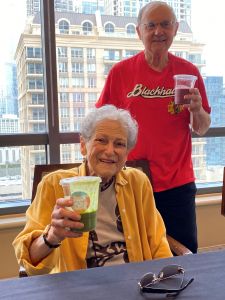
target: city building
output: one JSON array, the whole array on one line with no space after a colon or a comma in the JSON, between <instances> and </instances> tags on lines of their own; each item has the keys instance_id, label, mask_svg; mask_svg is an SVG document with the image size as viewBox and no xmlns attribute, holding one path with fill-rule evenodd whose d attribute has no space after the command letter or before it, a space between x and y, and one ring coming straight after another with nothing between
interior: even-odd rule
<instances>
[{"instance_id":1,"label":"city building","mask_svg":"<svg viewBox=\"0 0 225 300\"><path fill-rule=\"evenodd\" d=\"M133 55L144 48L136 33L136 17L126 17L101 15L98 10L95 14L80 14L72 12L56 12L55 16L56 28L56 46L58 79L58 95L60 122L60 132L79 131L81 122L86 113L95 103L104 85L105 79L112 66L117 62ZM20 39L15 56L16 60L18 76L19 110L20 130L25 133L42 132L46 130L44 92L41 41L40 15L36 14L27 26ZM178 33L171 49L174 54L193 61L200 69L205 65L201 59L201 55L204 44L194 42L190 26L183 20L179 27ZM28 181L27 190L30 194L30 180L32 172L30 165L45 163L45 147L34 146L36 147L22 147L21 152L22 178L24 178L24 186ZM81 160L79 145L67 145L62 145L61 158L62 163ZM197 148L202 150L198 154L198 161L203 165L205 156L204 151L204 141L200 140ZM204 176L202 171L198 169L198 177ZM24 198L29 197L24 194Z\"/></svg>"},{"instance_id":2,"label":"city building","mask_svg":"<svg viewBox=\"0 0 225 300\"><path fill-rule=\"evenodd\" d=\"M133 17L137 16L140 9L142 7L148 3L154 1L152 0L126 0L128 1L120 0L105 0L105 8L104 13L107 15L128 16ZM190 27L191 23L191 0L165 0L163 1L169 4L169 5L173 7L174 10L177 17L178 21L186 21L189 25Z\"/></svg>"},{"instance_id":3,"label":"city building","mask_svg":"<svg viewBox=\"0 0 225 300\"><path fill-rule=\"evenodd\" d=\"M74 0L54 0L55 6L55 10L58 11L64 12L65 11L74 11ZM40 12L40 0L26 0L27 14L27 16L32 16L36 13Z\"/></svg>"},{"instance_id":4,"label":"city building","mask_svg":"<svg viewBox=\"0 0 225 300\"><path fill-rule=\"evenodd\" d=\"M13 114L18 115L18 101L17 86L17 82L16 67L15 63L9 62L5 63L0 63L0 120L2 116L2 115L9 114Z\"/></svg>"},{"instance_id":5,"label":"city building","mask_svg":"<svg viewBox=\"0 0 225 300\"><path fill-rule=\"evenodd\" d=\"M103 14L105 13L104 7L105 3L105 0L82 0L84 1L78 0L74 0L74 11L78 13L90 14L94 14L98 9L102 15Z\"/></svg>"},{"instance_id":6,"label":"city building","mask_svg":"<svg viewBox=\"0 0 225 300\"><path fill-rule=\"evenodd\" d=\"M223 84L223 76L207 76L204 80L210 104L212 108L211 120L212 120L211 127L221 127L221 125L225 123L225 96ZM207 158L206 162L209 169L210 167L211 172L218 170L218 166L223 167L225 164L225 143L220 142L222 138L214 137L212 138L208 138L206 148Z\"/></svg>"}]
</instances>

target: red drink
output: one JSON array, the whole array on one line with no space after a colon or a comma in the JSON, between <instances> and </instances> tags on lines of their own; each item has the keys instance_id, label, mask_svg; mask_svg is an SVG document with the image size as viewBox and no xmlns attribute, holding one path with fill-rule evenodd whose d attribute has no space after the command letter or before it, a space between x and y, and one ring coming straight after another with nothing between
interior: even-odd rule
<instances>
[{"instance_id":1,"label":"red drink","mask_svg":"<svg viewBox=\"0 0 225 300\"><path fill-rule=\"evenodd\" d=\"M189 94L189 89L187 88L175 88L175 104L190 104L190 100L188 99L184 99L184 96L188 94Z\"/></svg>"}]
</instances>

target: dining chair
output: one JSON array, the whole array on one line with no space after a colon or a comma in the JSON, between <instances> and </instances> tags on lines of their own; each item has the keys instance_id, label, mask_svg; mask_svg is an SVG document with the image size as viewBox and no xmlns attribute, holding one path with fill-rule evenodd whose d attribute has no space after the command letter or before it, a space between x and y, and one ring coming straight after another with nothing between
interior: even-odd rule
<instances>
[{"instance_id":1,"label":"dining chair","mask_svg":"<svg viewBox=\"0 0 225 300\"><path fill-rule=\"evenodd\" d=\"M39 165L35 165L34 170L32 193L31 202L34 200L36 194L37 188L37 187L43 176L51 172L61 169L70 169L76 167L77 167L82 163L68 163L64 164L59 164ZM192 254L192 252L182 244L173 238L171 236L167 235L167 239L171 250L175 255L179 256L181 255ZM132 161L127 161L126 164L127 167L131 167L139 169L145 173L150 180L150 173L149 169L148 162L147 160L134 160ZM24 268L20 266L19 273L19 277L26 277L28 276Z\"/></svg>"}]
</instances>

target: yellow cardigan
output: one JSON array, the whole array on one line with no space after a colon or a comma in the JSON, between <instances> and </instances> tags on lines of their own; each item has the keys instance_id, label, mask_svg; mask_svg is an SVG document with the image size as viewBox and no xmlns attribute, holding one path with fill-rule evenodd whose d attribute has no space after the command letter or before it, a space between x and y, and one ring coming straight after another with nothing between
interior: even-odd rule
<instances>
[{"instance_id":1,"label":"yellow cardigan","mask_svg":"<svg viewBox=\"0 0 225 300\"><path fill-rule=\"evenodd\" d=\"M51 221L51 215L56 199L63 197L63 192L62 188L59 184L60 179L69 177L85 175L85 167L83 163L79 168L75 168L68 170L59 170L46 175L38 186L36 197L26 212L27 222L22 232L17 236L13 242L17 259L20 265L23 265L29 275L33 275L69 271L86 268L86 257L88 242L88 233L84 233L82 237L65 239L60 247L54 250L36 266L32 265L29 254L29 248L33 240L42 234L45 228ZM152 189L149 180L145 174L137 169L127 168L126 170L122 170L117 174L115 184L116 196L121 216L127 250L130 262L139 262L159 258L164 258L172 256L166 237L165 229L163 221L155 206Z\"/></svg>"}]
</instances>

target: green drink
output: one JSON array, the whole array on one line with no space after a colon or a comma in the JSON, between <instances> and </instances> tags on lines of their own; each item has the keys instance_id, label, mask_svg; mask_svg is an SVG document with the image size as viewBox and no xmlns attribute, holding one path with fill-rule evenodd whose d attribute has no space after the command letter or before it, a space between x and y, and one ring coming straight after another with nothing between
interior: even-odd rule
<instances>
[{"instance_id":1,"label":"green drink","mask_svg":"<svg viewBox=\"0 0 225 300\"><path fill-rule=\"evenodd\" d=\"M96 225L96 217L97 211L94 212L86 213L81 214L81 218L80 222L84 224L84 227L81 229L74 229L71 231L80 232L85 232L90 231L95 229Z\"/></svg>"},{"instance_id":2,"label":"green drink","mask_svg":"<svg viewBox=\"0 0 225 300\"><path fill-rule=\"evenodd\" d=\"M73 204L72 209L80 214L82 219L79 221L85 225L82 229L73 229L73 231L80 232L86 232L95 229L96 223L96 216L98 205L99 189L99 185L101 181L101 177L91 176L80 176L78 177L66 178L59 181L62 186L64 191L64 198L69 198L73 200Z\"/></svg>"}]
</instances>

